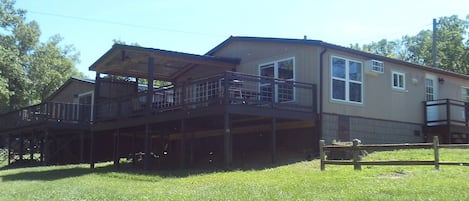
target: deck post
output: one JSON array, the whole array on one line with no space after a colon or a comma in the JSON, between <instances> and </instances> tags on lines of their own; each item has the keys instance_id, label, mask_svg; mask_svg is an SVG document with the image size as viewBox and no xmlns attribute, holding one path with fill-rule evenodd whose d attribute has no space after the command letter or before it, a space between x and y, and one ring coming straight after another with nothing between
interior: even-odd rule
<instances>
[{"instance_id":1,"label":"deck post","mask_svg":"<svg viewBox=\"0 0 469 201\"><path fill-rule=\"evenodd\" d=\"M186 167L186 120L184 119L182 119L181 122L180 132L182 133L182 138L180 142L180 167L181 169L185 169Z\"/></svg>"},{"instance_id":2,"label":"deck post","mask_svg":"<svg viewBox=\"0 0 469 201\"><path fill-rule=\"evenodd\" d=\"M271 149L272 153L272 164L275 164L276 162L276 151L277 147L276 146L277 142L276 144L277 132L277 128L276 123L277 119L275 117L273 118L272 119L272 146L271 144L272 151Z\"/></svg>"},{"instance_id":3,"label":"deck post","mask_svg":"<svg viewBox=\"0 0 469 201\"><path fill-rule=\"evenodd\" d=\"M84 144L85 138L84 140L85 132L86 131L82 131L81 133L80 131L80 159L79 159L80 161L78 162L83 163L84 161Z\"/></svg>"},{"instance_id":4,"label":"deck post","mask_svg":"<svg viewBox=\"0 0 469 201\"><path fill-rule=\"evenodd\" d=\"M44 143L45 135L43 138L42 136L39 143L40 143L39 147L40 145L40 161L42 165L44 162Z\"/></svg>"},{"instance_id":5,"label":"deck post","mask_svg":"<svg viewBox=\"0 0 469 201\"><path fill-rule=\"evenodd\" d=\"M325 151L324 153L325 140L320 140L319 143L320 160L320 170L323 171L325 170Z\"/></svg>"},{"instance_id":6,"label":"deck post","mask_svg":"<svg viewBox=\"0 0 469 201\"><path fill-rule=\"evenodd\" d=\"M355 139L351 142L353 143L352 150L353 160L354 170L361 170L361 166L359 162L359 151L358 146L360 142L358 139Z\"/></svg>"},{"instance_id":7,"label":"deck post","mask_svg":"<svg viewBox=\"0 0 469 201\"><path fill-rule=\"evenodd\" d=\"M24 136L22 133L20 136L20 141L19 156L19 160L21 161L23 160L24 148Z\"/></svg>"},{"instance_id":8,"label":"deck post","mask_svg":"<svg viewBox=\"0 0 469 201\"><path fill-rule=\"evenodd\" d=\"M117 129L115 134L114 132L114 162L113 166L114 165L117 168L119 168L120 158L119 148L120 129Z\"/></svg>"},{"instance_id":9,"label":"deck post","mask_svg":"<svg viewBox=\"0 0 469 201\"><path fill-rule=\"evenodd\" d=\"M434 156L434 165L436 170L439 170L439 141L438 136L434 136L433 138L433 142Z\"/></svg>"},{"instance_id":10,"label":"deck post","mask_svg":"<svg viewBox=\"0 0 469 201\"><path fill-rule=\"evenodd\" d=\"M148 65L147 90L148 94L147 92L146 103L147 103L146 106L148 112L151 113L152 104L153 100L154 84L154 71L155 73L154 64L154 59L153 57L149 57L148 60Z\"/></svg>"},{"instance_id":11,"label":"deck post","mask_svg":"<svg viewBox=\"0 0 469 201\"><path fill-rule=\"evenodd\" d=\"M44 135L43 142L41 146L42 150L42 160L41 158L42 165L46 165L47 162L45 161L49 160L49 147L48 149L49 143L49 130L47 129L44 130Z\"/></svg>"},{"instance_id":12,"label":"deck post","mask_svg":"<svg viewBox=\"0 0 469 201\"><path fill-rule=\"evenodd\" d=\"M94 153L93 154L94 148L94 131L91 131L90 134L90 169L94 169L95 168Z\"/></svg>"},{"instance_id":13,"label":"deck post","mask_svg":"<svg viewBox=\"0 0 469 201\"><path fill-rule=\"evenodd\" d=\"M224 116L224 148L225 164L225 168L227 168L227 169L231 166L232 160L232 139L230 127L230 120L229 113L225 113Z\"/></svg>"},{"instance_id":14,"label":"deck post","mask_svg":"<svg viewBox=\"0 0 469 201\"><path fill-rule=\"evenodd\" d=\"M30 139L29 140L29 150L30 158L28 158L32 161L34 158L34 136L35 138L34 134L32 134Z\"/></svg>"},{"instance_id":15,"label":"deck post","mask_svg":"<svg viewBox=\"0 0 469 201\"><path fill-rule=\"evenodd\" d=\"M147 122L145 125L145 130L144 147L145 151L144 160L144 168L145 170L149 170L150 166L150 162L151 156L150 157L151 151L151 134L150 136L151 128L150 126Z\"/></svg>"},{"instance_id":16,"label":"deck post","mask_svg":"<svg viewBox=\"0 0 469 201\"><path fill-rule=\"evenodd\" d=\"M11 144L12 139L12 135L10 133L8 136L8 147L7 160L7 164L10 165L11 163L11 146L12 142Z\"/></svg>"},{"instance_id":17,"label":"deck post","mask_svg":"<svg viewBox=\"0 0 469 201\"><path fill-rule=\"evenodd\" d=\"M132 133L132 140L131 144L132 143L131 147L132 157L132 164L135 165L137 160L136 149L136 133Z\"/></svg>"}]
</instances>

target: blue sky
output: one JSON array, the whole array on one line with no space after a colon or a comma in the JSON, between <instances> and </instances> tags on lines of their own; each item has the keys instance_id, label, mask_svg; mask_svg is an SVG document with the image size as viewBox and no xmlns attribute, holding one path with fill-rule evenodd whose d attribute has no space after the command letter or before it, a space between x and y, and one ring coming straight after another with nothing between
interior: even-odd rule
<instances>
[{"instance_id":1,"label":"blue sky","mask_svg":"<svg viewBox=\"0 0 469 201\"><path fill-rule=\"evenodd\" d=\"M423 1L401 0L386 1L368 0L327 0L322 1L306 0L272 1L238 0L234 1L210 0L137 0L133 1L111 0L85 0L75 1L53 0L17 0L16 7L28 10L27 20L36 20L39 24L42 32L41 41L45 41L54 34L60 34L64 39L62 45L72 44L80 53L81 62L77 64L78 69L90 77L94 77L94 72L89 72L88 67L108 50L116 39L130 43L137 43L142 46L198 54L203 54L230 36L247 36L301 38L305 35L309 38L345 46L354 43L367 43L385 38L391 40L398 39L405 34L414 35L424 29L431 29L432 18L457 14L463 20L469 13L469 0L429 0Z\"/></svg>"}]
</instances>

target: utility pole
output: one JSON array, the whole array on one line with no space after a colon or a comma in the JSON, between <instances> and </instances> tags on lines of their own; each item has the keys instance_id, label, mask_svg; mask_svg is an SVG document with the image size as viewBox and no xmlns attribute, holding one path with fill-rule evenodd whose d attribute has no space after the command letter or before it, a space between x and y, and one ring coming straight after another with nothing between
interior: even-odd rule
<instances>
[{"instance_id":1,"label":"utility pole","mask_svg":"<svg viewBox=\"0 0 469 201\"><path fill-rule=\"evenodd\" d=\"M436 19L433 19L433 34L432 49L432 53L433 67L438 67L437 60L438 60L437 57L437 23Z\"/></svg>"}]
</instances>

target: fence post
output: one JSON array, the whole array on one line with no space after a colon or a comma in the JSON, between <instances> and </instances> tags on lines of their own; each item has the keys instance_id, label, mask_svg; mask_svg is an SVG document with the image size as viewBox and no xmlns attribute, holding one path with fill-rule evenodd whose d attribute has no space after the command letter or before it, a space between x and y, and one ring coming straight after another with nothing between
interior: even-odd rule
<instances>
[{"instance_id":1,"label":"fence post","mask_svg":"<svg viewBox=\"0 0 469 201\"><path fill-rule=\"evenodd\" d=\"M360 140L356 139L354 139L353 142L352 152L353 154L353 160L354 170L361 170L361 166L359 162L359 152L358 145L360 142Z\"/></svg>"},{"instance_id":2,"label":"fence post","mask_svg":"<svg viewBox=\"0 0 469 201\"><path fill-rule=\"evenodd\" d=\"M434 156L434 165L436 170L439 170L439 141L438 136L434 136L433 138L433 142Z\"/></svg>"},{"instance_id":3,"label":"fence post","mask_svg":"<svg viewBox=\"0 0 469 201\"><path fill-rule=\"evenodd\" d=\"M320 140L319 143L320 159L320 170L323 171L325 170L325 155L324 150L325 142L324 140Z\"/></svg>"}]
</instances>

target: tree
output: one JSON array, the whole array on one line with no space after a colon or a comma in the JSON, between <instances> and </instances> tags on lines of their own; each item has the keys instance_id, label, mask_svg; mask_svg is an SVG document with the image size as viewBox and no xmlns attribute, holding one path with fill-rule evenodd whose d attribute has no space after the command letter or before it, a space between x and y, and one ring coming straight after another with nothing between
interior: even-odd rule
<instances>
[{"instance_id":1,"label":"tree","mask_svg":"<svg viewBox=\"0 0 469 201\"><path fill-rule=\"evenodd\" d=\"M37 22L33 21L27 22L25 17L26 11L22 9L15 9L15 0L0 0L0 112L17 109L40 101L51 94L62 83L72 75L79 76L84 76L78 73L74 66L78 60L77 54L72 47L66 46L65 48L58 46L61 39L59 36L55 36L45 43L40 43L39 38L41 33ZM58 73L60 76L54 75Z\"/></svg>"},{"instance_id":2,"label":"tree","mask_svg":"<svg viewBox=\"0 0 469 201\"><path fill-rule=\"evenodd\" d=\"M455 15L448 17L442 17L438 19L437 34L437 49L438 67L447 70L464 74L469 74L469 39L464 41L465 37L469 37L468 33L469 23L469 14L465 20L460 19ZM401 40L389 41L385 39L378 42L374 42L361 46L357 44L351 45L350 47L355 49L410 62L430 66L433 62L432 54L433 32L430 30L423 30L414 36L404 35Z\"/></svg>"}]
</instances>

